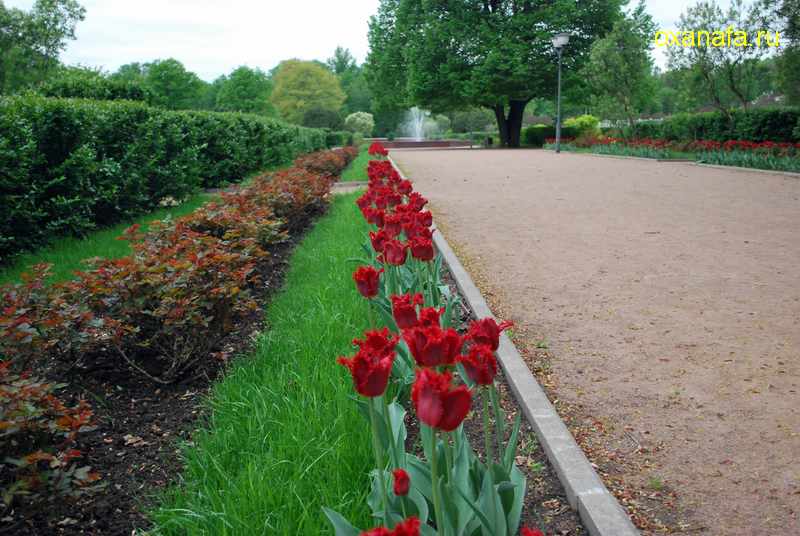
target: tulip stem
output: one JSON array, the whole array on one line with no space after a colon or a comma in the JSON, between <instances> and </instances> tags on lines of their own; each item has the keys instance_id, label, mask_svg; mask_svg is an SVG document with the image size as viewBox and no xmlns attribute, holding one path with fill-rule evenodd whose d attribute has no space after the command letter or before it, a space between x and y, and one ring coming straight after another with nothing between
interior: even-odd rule
<instances>
[{"instance_id":1,"label":"tulip stem","mask_svg":"<svg viewBox=\"0 0 800 536\"><path fill-rule=\"evenodd\" d=\"M386 394L381 397L384 402L384 414L387 433L389 438L390 458L393 466L405 468L405 464L401 465L397 455L394 432L392 428L389 410L389 403Z\"/></svg>"},{"instance_id":2,"label":"tulip stem","mask_svg":"<svg viewBox=\"0 0 800 536\"><path fill-rule=\"evenodd\" d=\"M445 456L446 460L447 480L448 484L452 482L453 455L452 448L449 439L449 434L443 434L444 436Z\"/></svg>"},{"instance_id":3,"label":"tulip stem","mask_svg":"<svg viewBox=\"0 0 800 536\"><path fill-rule=\"evenodd\" d=\"M375 329L374 315L373 310L373 303L371 299L367 301L367 307L369 327L371 329Z\"/></svg>"},{"instance_id":4,"label":"tulip stem","mask_svg":"<svg viewBox=\"0 0 800 536\"><path fill-rule=\"evenodd\" d=\"M372 429L372 434L373 446L377 467L379 483L383 502L383 516L386 527L391 528L388 512L389 506L384 472L385 466L384 455L378 434L378 420L376 415L375 402L374 398L370 398L368 404Z\"/></svg>"},{"instance_id":5,"label":"tulip stem","mask_svg":"<svg viewBox=\"0 0 800 536\"><path fill-rule=\"evenodd\" d=\"M502 458L503 446L504 426L502 412L496 387L494 383L490 387L491 399L495 414L495 428L498 453L498 458Z\"/></svg>"},{"instance_id":6,"label":"tulip stem","mask_svg":"<svg viewBox=\"0 0 800 536\"><path fill-rule=\"evenodd\" d=\"M489 397L489 388L485 387L481 396L483 405L483 418L484 438L485 456L487 467L489 467L494 458L492 444L492 438L490 430Z\"/></svg>"},{"instance_id":7,"label":"tulip stem","mask_svg":"<svg viewBox=\"0 0 800 536\"><path fill-rule=\"evenodd\" d=\"M432 492L437 529L438 535L445 536L445 528L443 522L438 485L437 452L437 433L435 428L431 428L431 470Z\"/></svg>"}]
</instances>

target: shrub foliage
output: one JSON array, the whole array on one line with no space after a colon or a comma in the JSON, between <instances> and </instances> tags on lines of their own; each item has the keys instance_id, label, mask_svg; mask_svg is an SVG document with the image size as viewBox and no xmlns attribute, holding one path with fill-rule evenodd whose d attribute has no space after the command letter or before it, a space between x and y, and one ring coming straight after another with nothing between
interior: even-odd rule
<instances>
[{"instance_id":1,"label":"shrub foliage","mask_svg":"<svg viewBox=\"0 0 800 536\"><path fill-rule=\"evenodd\" d=\"M18 251L39 246L55 235L81 235L96 227L111 224L150 210L166 199L182 199L200 187L215 187L227 182L237 182L250 172L289 161L298 154L325 147L325 131L307 129L252 115L229 113L167 111L132 102L108 102L23 96L0 99L0 263Z\"/></svg>"},{"instance_id":2,"label":"shrub foliage","mask_svg":"<svg viewBox=\"0 0 800 536\"><path fill-rule=\"evenodd\" d=\"M62 385L39 380L33 371L47 370L52 363L60 363L77 372L126 368L159 384L175 382L199 373L221 339L232 330L237 320L257 307L251 292L268 268L269 251L322 209L335 177L357 156L355 149L341 149L297 159L299 167L256 177L249 186L224 194L184 218L153 224L146 234L131 226L122 238L131 241L133 254L116 260L97 259L73 281L46 286L47 266L39 266L19 284L0 287L0 421L0 458L14 469L1 473L0 486L7 501L52 483L70 493L80 492L98 478L88 469L71 462L81 454L71 448L77 433L91 429L92 410L84 400L70 407L56 395Z\"/></svg>"}]
</instances>

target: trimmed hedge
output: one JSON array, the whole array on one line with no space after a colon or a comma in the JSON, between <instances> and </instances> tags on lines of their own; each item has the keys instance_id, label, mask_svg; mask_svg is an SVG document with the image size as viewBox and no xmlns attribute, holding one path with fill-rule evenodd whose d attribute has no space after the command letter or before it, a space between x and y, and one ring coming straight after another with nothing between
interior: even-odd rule
<instances>
[{"instance_id":1,"label":"trimmed hedge","mask_svg":"<svg viewBox=\"0 0 800 536\"><path fill-rule=\"evenodd\" d=\"M353 145L354 139L353 133L348 131L334 131L326 130L326 145L328 148L349 146Z\"/></svg>"},{"instance_id":2,"label":"trimmed hedge","mask_svg":"<svg viewBox=\"0 0 800 536\"><path fill-rule=\"evenodd\" d=\"M99 76L66 75L49 81L37 88L37 92L43 96L57 98L78 98L98 100L125 100L140 101L150 103L153 94L141 83L130 81L114 80Z\"/></svg>"},{"instance_id":3,"label":"trimmed hedge","mask_svg":"<svg viewBox=\"0 0 800 536\"><path fill-rule=\"evenodd\" d=\"M541 147L545 144L545 140L549 138L555 138L556 134L555 126L549 125L533 125L524 129L522 133L522 140L524 145L536 147ZM574 138L578 136L580 132L578 128L570 127L566 127L562 125L561 132L562 139L567 138Z\"/></svg>"},{"instance_id":4,"label":"trimmed hedge","mask_svg":"<svg viewBox=\"0 0 800 536\"><path fill-rule=\"evenodd\" d=\"M33 96L0 98L0 263L18 251L39 247L58 235L81 235L99 226L109 225L151 210L164 201L183 199L201 187L217 187L228 182L237 182L250 173L290 161L299 154L325 148L325 133L321 130L304 128L253 115L232 113L166 111L135 102L58 99Z\"/></svg>"},{"instance_id":5,"label":"trimmed hedge","mask_svg":"<svg viewBox=\"0 0 800 536\"><path fill-rule=\"evenodd\" d=\"M685 113L672 115L661 122L647 122L636 124L635 136L631 136L630 128L623 129L626 137L661 139L676 141L711 140L723 142L729 140L788 142L800 141L800 132L793 132L800 121L800 108L775 108L772 109L732 110L730 120L721 112L711 112L692 114Z\"/></svg>"}]
</instances>

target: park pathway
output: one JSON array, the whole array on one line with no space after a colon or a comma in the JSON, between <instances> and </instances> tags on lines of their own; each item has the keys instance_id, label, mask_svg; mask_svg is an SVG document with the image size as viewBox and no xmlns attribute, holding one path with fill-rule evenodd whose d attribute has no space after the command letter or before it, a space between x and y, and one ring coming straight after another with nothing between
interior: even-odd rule
<instances>
[{"instance_id":1,"label":"park pathway","mask_svg":"<svg viewBox=\"0 0 800 536\"><path fill-rule=\"evenodd\" d=\"M499 312L517 323L516 336L524 352L536 357L538 347L548 346L548 366L537 360L533 368L575 426L592 424L577 434L614 489L623 481L638 511L649 510L649 517L692 534L731 535L800 535L800 237L800 179L781 175L700 167L689 164L607 158L529 150L397 150L391 156L431 203L436 221Z\"/></svg>"}]
</instances>

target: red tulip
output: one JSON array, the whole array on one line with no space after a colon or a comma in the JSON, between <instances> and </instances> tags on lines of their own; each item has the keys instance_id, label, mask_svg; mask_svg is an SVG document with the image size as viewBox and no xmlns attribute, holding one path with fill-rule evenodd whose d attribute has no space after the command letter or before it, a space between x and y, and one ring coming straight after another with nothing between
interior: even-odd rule
<instances>
[{"instance_id":1,"label":"red tulip","mask_svg":"<svg viewBox=\"0 0 800 536\"><path fill-rule=\"evenodd\" d=\"M390 338L388 328L381 331L367 331L365 340L353 340L354 344L359 345L359 351L351 358L340 357L337 361L350 370L356 391L363 396L370 398L380 396L385 392L392 369L393 362L396 356L394 349L398 341L397 337Z\"/></svg>"},{"instance_id":2,"label":"red tulip","mask_svg":"<svg viewBox=\"0 0 800 536\"><path fill-rule=\"evenodd\" d=\"M393 488L394 494L397 496L405 496L408 494L410 487L410 479L408 474L405 470L401 469L394 469L393 474L394 481Z\"/></svg>"},{"instance_id":3,"label":"red tulip","mask_svg":"<svg viewBox=\"0 0 800 536\"><path fill-rule=\"evenodd\" d=\"M421 261L428 262L434 259L434 251L432 241L428 239L419 236L415 236L410 241L410 247L413 257Z\"/></svg>"},{"instance_id":4,"label":"red tulip","mask_svg":"<svg viewBox=\"0 0 800 536\"><path fill-rule=\"evenodd\" d=\"M393 353L396 346L399 341L399 337L395 336L390 336L390 332L388 328L384 328L381 330L370 330L365 333L365 340L354 339L353 344L359 347L360 350L377 355L389 355Z\"/></svg>"},{"instance_id":5,"label":"red tulip","mask_svg":"<svg viewBox=\"0 0 800 536\"><path fill-rule=\"evenodd\" d=\"M520 532L520 536L545 536L545 535L541 530L537 529L532 529L525 527L523 527Z\"/></svg>"},{"instance_id":6,"label":"red tulip","mask_svg":"<svg viewBox=\"0 0 800 536\"><path fill-rule=\"evenodd\" d=\"M440 319L446 308L435 309L434 307L422 308L419 314L418 327L433 326L440 326Z\"/></svg>"},{"instance_id":7,"label":"red tulip","mask_svg":"<svg viewBox=\"0 0 800 536\"><path fill-rule=\"evenodd\" d=\"M444 330L438 325L433 326L417 327L403 331L403 337L417 364L423 367L434 367L444 365L452 365L461 350L463 342L458 333L452 327Z\"/></svg>"},{"instance_id":8,"label":"red tulip","mask_svg":"<svg viewBox=\"0 0 800 536\"><path fill-rule=\"evenodd\" d=\"M421 294L411 295L408 294L400 296L394 295L391 296L393 316L398 326L401 330L411 328L417 326L417 316L416 305L423 305L423 298Z\"/></svg>"},{"instance_id":9,"label":"red tulip","mask_svg":"<svg viewBox=\"0 0 800 536\"><path fill-rule=\"evenodd\" d=\"M425 211L416 213L416 220L417 224L424 227L428 227L432 226L433 222L432 217L432 213L429 211Z\"/></svg>"},{"instance_id":10,"label":"red tulip","mask_svg":"<svg viewBox=\"0 0 800 536\"><path fill-rule=\"evenodd\" d=\"M406 195L410 194L413 190L413 186L411 182L407 180L402 180L398 185L398 192L404 195Z\"/></svg>"},{"instance_id":11,"label":"red tulip","mask_svg":"<svg viewBox=\"0 0 800 536\"><path fill-rule=\"evenodd\" d=\"M412 192L409 196L408 204L413 207L415 211L419 212L429 202L422 195L417 192Z\"/></svg>"},{"instance_id":12,"label":"red tulip","mask_svg":"<svg viewBox=\"0 0 800 536\"><path fill-rule=\"evenodd\" d=\"M470 379L480 385L491 385L497 373L497 361L494 353L489 347L482 345L473 345L467 355L461 356L458 360L464 367Z\"/></svg>"},{"instance_id":13,"label":"red tulip","mask_svg":"<svg viewBox=\"0 0 800 536\"><path fill-rule=\"evenodd\" d=\"M374 250L378 253L382 253L386 242L390 238L384 230L380 229L377 233L370 231L369 234L372 246Z\"/></svg>"},{"instance_id":14,"label":"red tulip","mask_svg":"<svg viewBox=\"0 0 800 536\"><path fill-rule=\"evenodd\" d=\"M382 156L388 156L388 150L384 148L382 144L378 142L372 143L368 149L368 154L375 156L379 155Z\"/></svg>"},{"instance_id":15,"label":"red tulip","mask_svg":"<svg viewBox=\"0 0 800 536\"><path fill-rule=\"evenodd\" d=\"M389 264L397 266L403 265L405 263L407 254L407 245L394 239L386 241L384 245L384 260Z\"/></svg>"},{"instance_id":16,"label":"red tulip","mask_svg":"<svg viewBox=\"0 0 800 536\"><path fill-rule=\"evenodd\" d=\"M449 432L457 428L463 421L470 410L472 399L471 392L464 384L452 389L451 381L452 377L449 372L440 374L431 369L418 369L412 391L412 399L419 419L430 427Z\"/></svg>"},{"instance_id":17,"label":"red tulip","mask_svg":"<svg viewBox=\"0 0 800 536\"><path fill-rule=\"evenodd\" d=\"M390 214L385 216L383 228L386 232L391 238L395 238L399 235L402 230L402 225L403 219L401 215L395 214Z\"/></svg>"},{"instance_id":18,"label":"red tulip","mask_svg":"<svg viewBox=\"0 0 800 536\"><path fill-rule=\"evenodd\" d=\"M392 530L382 527L375 528L361 533L360 536L420 536L420 522L418 518L415 517L411 517L400 523Z\"/></svg>"},{"instance_id":19,"label":"red tulip","mask_svg":"<svg viewBox=\"0 0 800 536\"><path fill-rule=\"evenodd\" d=\"M381 227L384 225L385 212L381 209L376 209L368 207L362 211L368 223Z\"/></svg>"},{"instance_id":20,"label":"red tulip","mask_svg":"<svg viewBox=\"0 0 800 536\"><path fill-rule=\"evenodd\" d=\"M498 350L500 333L514 324L507 321L498 325L493 318L486 318L472 322L468 330L466 337L477 345L486 345L494 351Z\"/></svg>"},{"instance_id":21,"label":"red tulip","mask_svg":"<svg viewBox=\"0 0 800 536\"><path fill-rule=\"evenodd\" d=\"M353 277L359 292L365 297L369 299L376 297L378 295L380 282L380 274L384 272L384 269L378 270L371 266L361 266L354 272Z\"/></svg>"}]
</instances>

